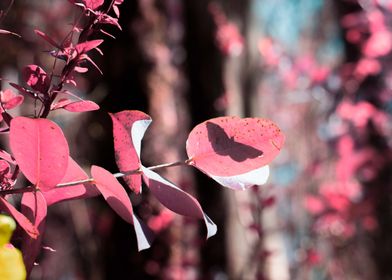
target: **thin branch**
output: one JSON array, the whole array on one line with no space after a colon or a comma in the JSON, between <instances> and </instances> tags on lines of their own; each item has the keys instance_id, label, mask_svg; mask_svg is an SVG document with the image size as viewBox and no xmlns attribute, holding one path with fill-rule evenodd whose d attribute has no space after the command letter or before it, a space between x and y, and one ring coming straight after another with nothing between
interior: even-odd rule
<instances>
[{"instance_id":1,"label":"thin branch","mask_svg":"<svg viewBox=\"0 0 392 280\"><path fill-rule=\"evenodd\" d=\"M34 187L30 186L28 187L17 189L1 190L0 193L1 196L12 194L18 194L22 193L31 192L35 191L37 189Z\"/></svg>"},{"instance_id":2,"label":"thin branch","mask_svg":"<svg viewBox=\"0 0 392 280\"><path fill-rule=\"evenodd\" d=\"M92 178L87 178L89 179L80 180L71 182L63 183L56 185L56 187L64 187L73 186L85 183L90 183L94 181L94 179Z\"/></svg>"},{"instance_id":3,"label":"thin branch","mask_svg":"<svg viewBox=\"0 0 392 280\"><path fill-rule=\"evenodd\" d=\"M188 164L188 160L186 161L180 161L169 163L162 164L154 166L148 167L147 169L151 170L155 170L172 167L183 165L187 165ZM85 183L92 183L94 182L94 178L89 178L87 179L59 184L55 187L63 187L72 186ZM129 175L138 174L142 173L141 169L135 169L137 170L132 170L123 172L115 173L113 175L114 177L119 178L124 177Z\"/></svg>"},{"instance_id":4,"label":"thin branch","mask_svg":"<svg viewBox=\"0 0 392 280\"><path fill-rule=\"evenodd\" d=\"M0 196L1 196L12 194L18 194L28 192L32 192L36 190L37 190L37 188L33 186L29 186L29 187L19 189L1 190L0 191ZM147 169L151 170L155 170L172 167L184 165L188 165L189 160L185 160L187 161L180 161L169 163L162 164L154 166L148 167ZM94 178L87 178L87 179L69 182L58 184L57 183L56 188L63 187L67 187L88 183L92 183L94 182ZM135 169L137 170L132 170L124 172L114 173L113 175L114 177L119 178L130 175L134 174L138 174L142 173L141 169Z\"/></svg>"}]
</instances>

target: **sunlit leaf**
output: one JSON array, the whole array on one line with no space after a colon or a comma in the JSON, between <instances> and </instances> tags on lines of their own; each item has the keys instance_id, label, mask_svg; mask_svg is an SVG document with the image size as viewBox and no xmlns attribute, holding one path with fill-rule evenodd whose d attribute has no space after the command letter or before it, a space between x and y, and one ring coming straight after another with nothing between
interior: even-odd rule
<instances>
[{"instance_id":1,"label":"sunlit leaf","mask_svg":"<svg viewBox=\"0 0 392 280\"><path fill-rule=\"evenodd\" d=\"M133 224L135 229L138 245L139 251L150 247L151 238L151 234L148 228L142 223L136 217L133 213L132 205L129 197L125 190L115 177L111 173L104 169L100 167L96 166L91 166L91 173L94 179L94 183L103 196L107 202L115 212L127 222Z\"/></svg>"},{"instance_id":2,"label":"sunlit leaf","mask_svg":"<svg viewBox=\"0 0 392 280\"><path fill-rule=\"evenodd\" d=\"M93 49L98 47L104 40L90 40L92 41L88 41L80 43L75 46L76 51L80 54L85 53Z\"/></svg>"},{"instance_id":3,"label":"sunlit leaf","mask_svg":"<svg viewBox=\"0 0 392 280\"><path fill-rule=\"evenodd\" d=\"M55 187L61 180L64 176L67 168L69 153L68 144L61 129L52 121L45 119L34 119L23 117L18 117L11 120L10 135L10 144L11 150L22 172L30 182L43 190L48 190Z\"/></svg>"},{"instance_id":4,"label":"sunlit leaf","mask_svg":"<svg viewBox=\"0 0 392 280\"><path fill-rule=\"evenodd\" d=\"M114 114L110 114L113 124L113 132L115 155L116 162L121 172L136 170L140 168L140 159L141 141L147 128L151 122L151 117L141 111L123 111ZM141 174L135 174L133 175L125 176L124 179L130 188L136 193L141 193Z\"/></svg>"},{"instance_id":5,"label":"sunlit leaf","mask_svg":"<svg viewBox=\"0 0 392 280\"><path fill-rule=\"evenodd\" d=\"M266 179L267 169L260 169L264 166L271 162L279 153L284 143L284 136L280 129L271 121L266 119L256 118L220 117L219 118L211 119L196 126L189 135L186 147L189 160L189 164L194 166L202 171L211 177L216 178L223 182L223 177L232 177L224 180L227 187L229 181L233 184L235 176L241 175L238 187L244 184L248 186L253 185L253 182L257 182L256 175L261 177L257 180L263 183Z\"/></svg>"},{"instance_id":6,"label":"sunlit leaf","mask_svg":"<svg viewBox=\"0 0 392 280\"><path fill-rule=\"evenodd\" d=\"M97 189L95 185L90 183L84 183L71 186L61 187L57 187L44 192L43 194L48 206L57 203L68 200L79 199L83 199L97 196L101 193ZM68 183L88 179L88 175L84 171L70 156L66 172L60 183Z\"/></svg>"}]
</instances>

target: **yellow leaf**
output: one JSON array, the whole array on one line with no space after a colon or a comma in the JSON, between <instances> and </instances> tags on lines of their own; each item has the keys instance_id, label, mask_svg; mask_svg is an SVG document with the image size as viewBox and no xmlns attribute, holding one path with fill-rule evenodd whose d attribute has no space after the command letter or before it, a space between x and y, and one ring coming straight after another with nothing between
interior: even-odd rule
<instances>
[{"instance_id":1,"label":"yellow leaf","mask_svg":"<svg viewBox=\"0 0 392 280\"><path fill-rule=\"evenodd\" d=\"M4 215L0 215L0 247L1 247L10 242L10 239L12 234L16 227L16 223L15 222L11 217Z\"/></svg>"},{"instance_id":2,"label":"yellow leaf","mask_svg":"<svg viewBox=\"0 0 392 280\"><path fill-rule=\"evenodd\" d=\"M0 249L0 280L22 280L26 279L26 270L23 261L22 255L20 251L9 244L10 245L3 245Z\"/></svg>"}]
</instances>

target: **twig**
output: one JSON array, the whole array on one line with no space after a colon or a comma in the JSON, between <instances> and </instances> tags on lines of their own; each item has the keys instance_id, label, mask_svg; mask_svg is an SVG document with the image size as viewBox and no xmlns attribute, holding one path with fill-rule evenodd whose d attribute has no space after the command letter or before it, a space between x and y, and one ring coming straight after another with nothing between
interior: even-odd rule
<instances>
[{"instance_id":1,"label":"twig","mask_svg":"<svg viewBox=\"0 0 392 280\"><path fill-rule=\"evenodd\" d=\"M32 192L37 190L39 189L34 186L31 186L23 188L17 189L4 190L0 190L0 196L2 196L12 194L18 194L28 192ZM172 167L184 165L188 165L189 160L185 160L187 161L180 161L169 163L162 164L154 166L148 167L147 169L151 170L155 170ZM88 178L86 179L58 184L57 183L56 188L65 187L75 186L76 185L88 183L94 183L94 178ZM130 175L134 174L138 174L142 173L141 169L139 167L139 169L116 173L113 174L114 177L119 178Z\"/></svg>"}]
</instances>

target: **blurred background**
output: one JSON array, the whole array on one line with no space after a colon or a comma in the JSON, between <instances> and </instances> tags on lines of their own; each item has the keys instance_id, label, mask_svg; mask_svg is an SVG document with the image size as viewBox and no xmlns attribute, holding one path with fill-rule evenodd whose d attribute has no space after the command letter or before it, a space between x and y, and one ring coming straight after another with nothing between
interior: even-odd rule
<instances>
[{"instance_id":1,"label":"blurred background","mask_svg":"<svg viewBox=\"0 0 392 280\"><path fill-rule=\"evenodd\" d=\"M102 49L105 56L92 55L103 74L93 69L77 78L78 87L71 91L100 104L101 111L77 114L53 113L49 116L62 125L68 139L73 157L83 166L99 165L116 173L110 117L105 113L131 109L142 110L151 115L154 121L143 142L142 158L146 166L186 159L185 142L191 127L210 118L225 115L268 118L277 123L286 135L286 143L283 151L273 163L268 184L238 192L225 189L204 175L189 168L175 167L161 172L183 189L197 197L205 211L218 226L218 234L206 242L203 224L198 221L181 217L165 209L144 188L142 197L130 195L137 212L158 235L151 249L137 253L135 236L132 228L114 213L101 198L66 202L50 208L42 253L30 279L272 279L392 279L392 165L391 143L392 83L392 1L388 0L219 0L161 0L125 0L120 7L122 32L111 26L105 28L117 38L106 37ZM66 35L79 10L65 0L16 0L0 27L20 34L23 38L0 36L0 76L15 81L20 81L19 71L26 65L34 63L50 69L54 59L48 54L51 48L32 31L37 28L61 41ZM5 10L10 1L1 0L0 9ZM3 82L0 89L7 89L7 83Z\"/></svg>"}]
</instances>

